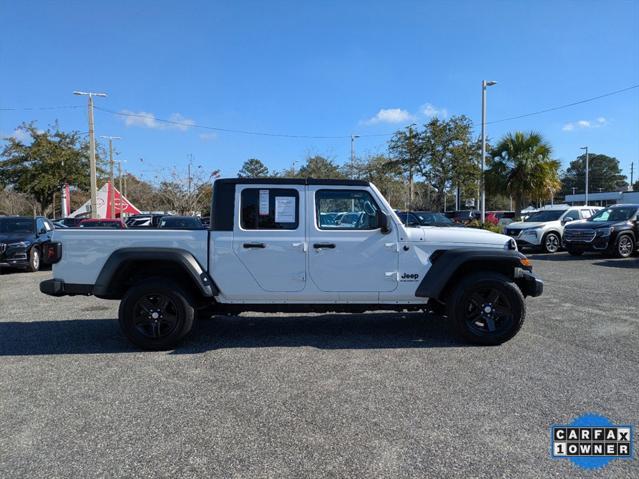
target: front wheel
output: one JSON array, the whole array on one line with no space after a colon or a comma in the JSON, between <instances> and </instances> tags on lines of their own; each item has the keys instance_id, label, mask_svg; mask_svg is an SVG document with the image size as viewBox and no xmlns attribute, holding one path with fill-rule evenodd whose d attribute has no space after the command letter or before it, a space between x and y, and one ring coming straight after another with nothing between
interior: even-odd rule
<instances>
[{"instance_id":1,"label":"front wheel","mask_svg":"<svg viewBox=\"0 0 639 479\"><path fill-rule=\"evenodd\" d=\"M29 272L35 272L39 271L41 262L40 253L37 247L32 247L29 253L29 260L27 268Z\"/></svg>"},{"instance_id":2,"label":"front wheel","mask_svg":"<svg viewBox=\"0 0 639 479\"><path fill-rule=\"evenodd\" d=\"M162 279L148 279L128 290L121 302L119 310L119 324L125 336L134 344L142 349L153 350L163 350L172 348L192 329L195 313L190 297L176 284Z\"/></svg>"},{"instance_id":3,"label":"front wheel","mask_svg":"<svg viewBox=\"0 0 639 479\"><path fill-rule=\"evenodd\" d=\"M630 235L624 234L619 236L616 242L614 252L616 257L622 258L626 258L632 255L633 251L634 253L635 245L633 239Z\"/></svg>"},{"instance_id":4,"label":"front wheel","mask_svg":"<svg viewBox=\"0 0 639 479\"><path fill-rule=\"evenodd\" d=\"M549 253L555 253L560 250L561 241L559 235L552 232L545 235L542 241L542 247L544 252Z\"/></svg>"},{"instance_id":5,"label":"front wheel","mask_svg":"<svg viewBox=\"0 0 639 479\"><path fill-rule=\"evenodd\" d=\"M525 318L525 304L523 296L518 287L507 277L497 273L489 272L471 274L461 282L448 299L448 316L459 336L468 342L484 345L496 345L507 341L516 335L521 328Z\"/></svg>"}]
</instances>

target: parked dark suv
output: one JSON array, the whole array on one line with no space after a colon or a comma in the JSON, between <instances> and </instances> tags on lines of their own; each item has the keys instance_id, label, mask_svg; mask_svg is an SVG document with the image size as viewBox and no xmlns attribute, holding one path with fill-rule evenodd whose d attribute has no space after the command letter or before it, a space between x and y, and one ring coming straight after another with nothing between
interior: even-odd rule
<instances>
[{"instance_id":1,"label":"parked dark suv","mask_svg":"<svg viewBox=\"0 0 639 479\"><path fill-rule=\"evenodd\" d=\"M565 226L563 240L565 249L572 255L580 255L585 251L597 251L621 257L629 257L637 248L639 236L639 224L638 220L639 210L639 204L628 204L624 205L615 205L601 210L585 221L572 222Z\"/></svg>"},{"instance_id":2,"label":"parked dark suv","mask_svg":"<svg viewBox=\"0 0 639 479\"><path fill-rule=\"evenodd\" d=\"M54 226L49 220L43 217L29 217L9 216L0 218L0 268L7 267L25 269L29 271L38 271L40 267L42 258L42 245L50 241Z\"/></svg>"}]
</instances>

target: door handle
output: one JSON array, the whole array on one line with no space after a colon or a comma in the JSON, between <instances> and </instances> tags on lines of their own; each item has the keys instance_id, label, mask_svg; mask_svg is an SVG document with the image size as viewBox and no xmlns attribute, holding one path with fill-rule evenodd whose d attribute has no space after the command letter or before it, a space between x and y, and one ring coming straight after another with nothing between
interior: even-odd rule
<instances>
[{"instance_id":1,"label":"door handle","mask_svg":"<svg viewBox=\"0 0 639 479\"><path fill-rule=\"evenodd\" d=\"M262 249L265 248L265 244L263 243L244 243L243 246L245 248L258 248Z\"/></svg>"},{"instance_id":2,"label":"door handle","mask_svg":"<svg viewBox=\"0 0 639 479\"><path fill-rule=\"evenodd\" d=\"M314 249L333 249L337 246L333 243L314 243L313 246Z\"/></svg>"}]
</instances>

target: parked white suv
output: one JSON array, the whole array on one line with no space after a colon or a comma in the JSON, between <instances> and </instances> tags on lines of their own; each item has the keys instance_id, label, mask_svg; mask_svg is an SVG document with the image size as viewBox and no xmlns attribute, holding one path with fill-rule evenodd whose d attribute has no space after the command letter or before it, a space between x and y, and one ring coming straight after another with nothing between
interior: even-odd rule
<instances>
[{"instance_id":1,"label":"parked white suv","mask_svg":"<svg viewBox=\"0 0 639 479\"><path fill-rule=\"evenodd\" d=\"M602 208L591 206L579 206L571 207L567 205L558 205L545 208L534 213L524 221L511 223L504 230L505 234L514 238L520 248L540 248L547 253L554 253L560 250L565 224L571 221L585 220Z\"/></svg>"}]
</instances>

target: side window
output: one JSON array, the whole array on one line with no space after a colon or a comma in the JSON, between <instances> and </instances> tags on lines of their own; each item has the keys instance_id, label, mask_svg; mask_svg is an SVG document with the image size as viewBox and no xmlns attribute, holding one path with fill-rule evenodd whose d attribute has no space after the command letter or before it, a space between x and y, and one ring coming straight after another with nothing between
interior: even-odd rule
<instances>
[{"instance_id":1,"label":"side window","mask_svg":"<svg viewBox=\"0 0 639 479\"><path fill-rule=\"evenodd\" d=\"M581 218L584 219L588 219L592 215L591 210L582 210L580 211L581 215Z\"/></svg>"},{"instance_id":2,"label":"side window","mask_svg":"<svg viewBox=\"0 0 639 479\"><path fill-rule=\"evenodd\" d=\"M241 227L246 230L264 229L269 230L279 230L283 229L292 230L297 229L299 224L299 195L297 190L281 188L250 188L242 190L240 199Z\"/></svg>"},{"instance_id":3,"label":"side window","mask_svg":"<svg viewBox=\"0 0 639 479\"><path fill-rule=\"evenodd\" d=\"M573 210L569 210L564 217L564 221L571 219L572 221L580 219L579 212L578 210L574 209Z\"/></svg>"},{"instance_id":4,"label":"side window","mask_svg":"<svg viewBox=\"0 0 639 479\"><path fill-rule=\"evenodd\" d=\"M379 209L372 196L367 191L361 190L320 190L316 192L315 198L316 218L319 229L326 230L370 230L378 228L379 217L378 216ZM337 220L332 224L328 224L322 220L325 215L334 213Z\"/></svg>"},{"instance_id":5,"label":"side window","mask_svg":"<svg viewBox=\"0 0 639 479\"><path fill-rule=\"evenodd\" d=\"M39 233L44 229L46 229L45 226L44 220L41 218L37 218L36 221L36 232Z\"/></svg>"},{"instance_id":6,"label":"side window","mask_svg":"<svg viewBox=\"0 0 639 479\"><path fill-rule=\"evenodd\" d=\"M408 225L418 226L420 224L419 219L412 213L408 215L407 222Z\"/></svg>"}]
</instances>

